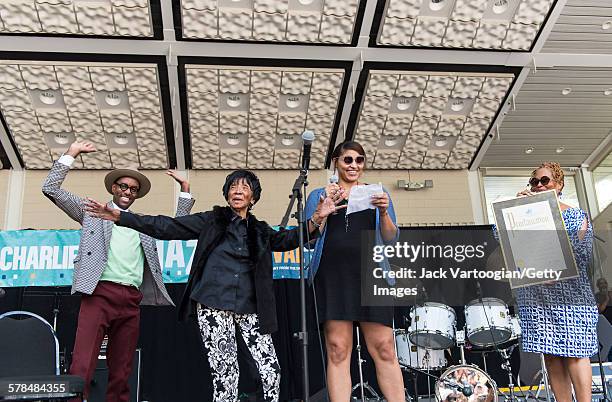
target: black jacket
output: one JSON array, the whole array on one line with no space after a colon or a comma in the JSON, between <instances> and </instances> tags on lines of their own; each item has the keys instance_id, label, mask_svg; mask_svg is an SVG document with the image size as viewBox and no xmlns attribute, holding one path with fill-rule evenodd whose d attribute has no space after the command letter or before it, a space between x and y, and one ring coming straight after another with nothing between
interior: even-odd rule
<instances>
[{"instance_id":1,"label":"black jacket","mask_svg":"<svg viewBox=\"0 0 612 402\"><path fill-rule=\"evenodd\" d=\"M118 225L131 228L154 238L165 240L187 240L194 239L198 240L186 288L179 306L179 319L183 320L195 314L195 302L190 297L193 287L201 278L205 264L211 252L221 242L234 212L228 207L215 206L212 211L202 212L176 218L164 216L157 216L137 215L122 211ZM255 287L257 307L261 333L271 333L277 331L277 324L275 298L273 284L272 251L289 251L298 247L299 235L297 228L290 230L275 231L266 222L257 220L254 215L249 214L247 234L250 258L255 266ZM318 235L318 231L309 235L311 239Z\"/></svg>"}]
</instances>

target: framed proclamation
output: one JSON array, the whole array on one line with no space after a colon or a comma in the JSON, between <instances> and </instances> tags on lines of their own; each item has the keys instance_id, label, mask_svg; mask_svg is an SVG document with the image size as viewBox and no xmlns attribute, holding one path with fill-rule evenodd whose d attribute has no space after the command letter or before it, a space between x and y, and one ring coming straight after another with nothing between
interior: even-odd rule
<instances>
[{"instance_id":1,"label":"framed proclamation","mask_svg":"<svg viewBox=\"0 0 612 402\"><path fill-rule=\"evenodd\" d=\"M577 277L578 272L571 244L562 218L561 211L555 191L551 190L524 197L492 203L493 210L498 232L506 269L514 275L509 277L511 289Z\"/></svg>"}]
</instances>

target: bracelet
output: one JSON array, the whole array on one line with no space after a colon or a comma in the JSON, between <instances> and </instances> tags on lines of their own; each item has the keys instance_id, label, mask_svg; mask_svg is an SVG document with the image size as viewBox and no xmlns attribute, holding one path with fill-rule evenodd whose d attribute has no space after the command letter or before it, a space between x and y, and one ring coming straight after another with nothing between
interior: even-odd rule
<instances>
[{"instance_id":1,"label":"bracelet","mask_svg":"<svg viewBox=\"0 0 612 402\"><path fill-rule=\"evenodd\" d=\"M316 223L312 217L310 218L310 222L314 225L316 229L320 229L321 224L320 223Z\"/></svg>"}]
</instances>

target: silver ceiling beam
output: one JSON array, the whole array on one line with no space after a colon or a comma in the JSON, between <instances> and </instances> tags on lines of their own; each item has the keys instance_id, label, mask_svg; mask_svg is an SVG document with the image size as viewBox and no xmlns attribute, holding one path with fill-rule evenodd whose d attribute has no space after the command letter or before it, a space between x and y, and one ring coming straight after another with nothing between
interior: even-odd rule
<instances>
[{"instance_id":1,"label":"silver ceiling beam","mask_svg":"<svg viewBox=\"0 0 612 402\"><path fill-rule=\"evenodd\" d=\"M481 65L493 65L513 67L523 67L535 63L537 67L556 67L571 66L608 67L612 66L612 55L598 54L569 54L522 52L506 52L478 50L420 49L410 48L379 48L357 47L246 43L200 42L174 41L173 30L164 28L167 39L163 41L148 41L123 39L55 38L51 41L42 41L37 37L30 37L3 35L0 39L0 51L41 53L40 59L44 53L66 53L68 48L71 54L148 55L179 57L183 56L212 57L325 60L353 61L360 57L363 62L385 62ZM542 38L541 34L538 44Z\"/></svg>"},{"instance_id":2,"label":"silver ceiling beam","mask_svg":"<svg viewBox=\"0 0 612 402\"><path fill-rule=\"evenodd\" d=\"M171 43L175 42L175 25L174 27L172 4L168 1L161 1L161 8L164 39L164 45L168 44L165 55L166 59L170 99L171 116L163 116L166 118L171 117L173 131L170 135L174 135L174 140L176 160L178 170L185 170L186 168L183 130L180 103L180 95L178 73L178 62Z\"/></svg>"}]
</instances>

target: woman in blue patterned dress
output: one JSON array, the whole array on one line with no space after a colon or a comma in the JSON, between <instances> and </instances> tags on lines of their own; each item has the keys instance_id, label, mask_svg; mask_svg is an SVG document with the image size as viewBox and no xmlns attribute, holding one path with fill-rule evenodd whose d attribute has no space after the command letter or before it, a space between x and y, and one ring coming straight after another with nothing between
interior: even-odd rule
<instances>
[{"instance_id":1,"label":"woman in blue patterned dress","mask_svg":"<svg viewBox=\"0 0 612 402\"><path fill-rule=\"evenodd\" d=\"M543 353L555 399L560 402L570 402L572 398L572 385L578 402L590 402L592 377L589 357L596 353L598 346L596 329L598 318L598 313L587 271L592 256L593 230L587 215L583 210L560 203L564 223L572 245L579 273L576 278L522 288L517 291L517 301L522 334L522 347L525 352ZM564 185L564 174L559 164L554 162L545 162L532 172L529 182L530 189L519 192L516 196L527 196L541 191L554 190L560 195Z\"/></svg>"}]
</instances>

